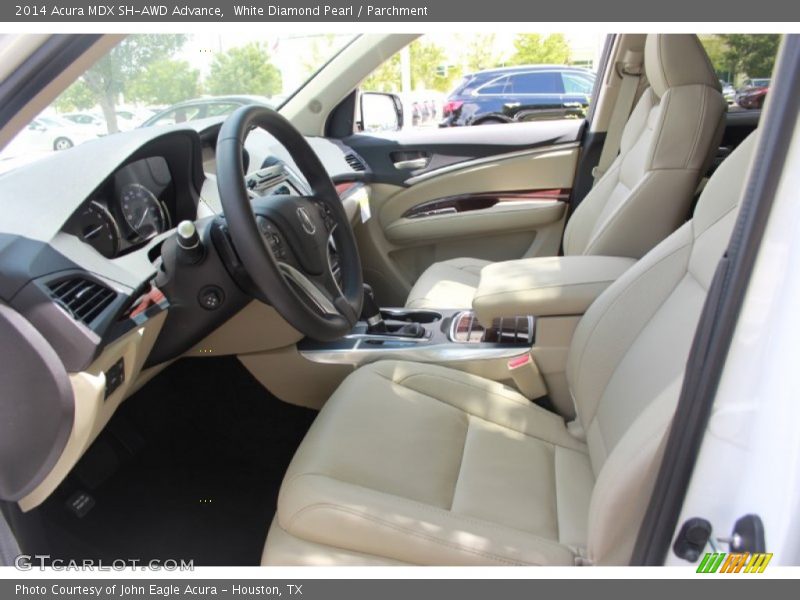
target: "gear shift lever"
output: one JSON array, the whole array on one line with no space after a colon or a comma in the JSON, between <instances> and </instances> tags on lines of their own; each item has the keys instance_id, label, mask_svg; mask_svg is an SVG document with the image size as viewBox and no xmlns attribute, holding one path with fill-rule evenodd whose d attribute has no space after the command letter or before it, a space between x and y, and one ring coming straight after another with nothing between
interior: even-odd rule
<instances>
[{"instance_id":1,"label":"gear shift lever","mask_svg":"<svg viewBox=\"0 0 800 600\"><path fill-rule=\"evenodd\" d=\"M369 332L382 333L386 332L386 326L384 322L378 305L374 297L373 289L366 282L364 285L364 295L362 313L362 317L367 323Z\"/></svg>"},{"instance_id":2,"label":"gear shift lever","mask_svg":"<svg viewBox=\"0 0 800 600\"><path fill-rule=\"evenodd\" d=\"M384 321L379 307L374 297L374 293L372 289L368 284L364 284L364 298L361 319L367 321L367 333L372 334L391 336L395 336L399 338L420 338L424 337L425 333L424 327L418 323L410 323L394 320L390 320L388 323Z\"/></svg>"}]
</instances>

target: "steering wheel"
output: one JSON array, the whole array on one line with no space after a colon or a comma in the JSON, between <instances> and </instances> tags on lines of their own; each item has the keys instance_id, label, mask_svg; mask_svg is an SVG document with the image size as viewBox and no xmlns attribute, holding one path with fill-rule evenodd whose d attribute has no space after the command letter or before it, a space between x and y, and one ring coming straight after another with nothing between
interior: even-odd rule
<instances>
[{"instance_id":1,"label":"steering wheel","mask_svg":"<svg viewBox=\"0 0 800 600\"><path fill-rule=\"evenodd\" d=\"M357 323L363 299L362 270L354 234L335 187L318 157L301 133L277 111L261 106L252 105L239 108L228 117L221 127L216 146L218 188L227 225L234 247L255 286L288 323L306 336L322 341L332 341L345 335ZM312 196L276 195L251 198L244 183L243 150L246 136L255 127L263 128L287 149L312 191ZM335 248L339 261L339 281L331 263L331 247Z\"/></svg>"}]
</instances>

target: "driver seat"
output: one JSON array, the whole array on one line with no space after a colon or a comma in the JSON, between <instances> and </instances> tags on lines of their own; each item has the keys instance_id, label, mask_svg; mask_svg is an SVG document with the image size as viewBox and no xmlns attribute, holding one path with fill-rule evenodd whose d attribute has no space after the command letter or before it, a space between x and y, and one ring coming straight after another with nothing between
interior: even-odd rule
<instances>
[{"instance_id":1,"label":"driver seat","mask_svg":"<svg viewBox=\"0 0 800 600\"><path fill-rule=\"evenodd\" d=\"M625 273L594 302L579 322L568 354L567 377L578 418L569 424L502 384L441 366L393 361L378 362L358 369L348 376L321 411L293 459L281 487L276 515L267 540L262 562L272 565L413 564L424 565L534 565L627 564L649 499L679 395L691 343L712 278L732 232L756 140L754 133L722 164L703 191L693 217Z\"/></svg>"},{"instance_id":2,"label":"driver seat","mask_svg":"<svg viewBox=\"0 0 800 600\"><path fill-rule=\"evenodd\" d=\"M625 257L639 259L686 220L698 184L714 156L723 133L726 104L721 94L719 80L697 36L688 34L649 34L645 40L644 69L650 85L641 96L624 127L618 156L576 209L564 232L563 245L564 255L593 255ZM471 307L483 268L492 263L478 258L457 258L435 263L422 273L410 291L405 305L409 308L465 309Z\"/></svg>"}]
</instances>

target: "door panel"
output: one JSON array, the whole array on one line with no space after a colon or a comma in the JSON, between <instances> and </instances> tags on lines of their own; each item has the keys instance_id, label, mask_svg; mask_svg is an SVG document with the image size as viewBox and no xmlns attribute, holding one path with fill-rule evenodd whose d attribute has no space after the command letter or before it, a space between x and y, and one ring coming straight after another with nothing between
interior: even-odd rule
<instances>
[{"instance_id":1,"label":"door panel","mask_svg":"<svg viewBox=\"0 0 800 600\"><path fill-rule=\"evenodd\" d=\"M484 236L488 233L505 233L538 229L552 224L560 220L564 213L565 205L563 201L555 200L524 200L520 201L499 202L493 206L466 212L456 212L408 218L403 217L395 221L385 228L385 235L390 242L399 245L416 245L441 242L454 238Z\"/></svg>"},{"instance_id":2,"label":"door panel","mask_svg":"<svg viewBox=\"0 0 800 600\"><path fill-rule=\"evenodd\" d=\"M426 204L459 195L494 194L505 192L516 194L530 190L566 190L572 187L578 150L576 142L500 155L485 159L468 161L452 167L444 168L407 179L405 187L396 187L395 192L375 201L376 214L385 228L406 215L408 211ZM514 128L518 125L496 125L483 128L498 127Z\"/></svg>"},{"instance_id":3,"label":"door panel","mask_svg":"<svg viewBox=\"0 0 800 600\"><path fill-rule=\"evenodd\" d=\"M434 172L438 175L445 173L441 169L465 163L477 159L494 157L519 151L544 148L577 141L581 136L584 122L579 119L561 119L537 122L442 128L430 127L405 131L351 135L340 140L354 150L368 164L372 181L406 187L412 186L427 174ZM394 164L404 155L410 158L424 157L429 160L423 168L399 168ZM522 189L531 189L544 187L529 181Z\"/></svg>"},{"instance_id":4,"label":"door panel","mask_svg":"<svg viewBox=\"0 0 800 600\"><path fill-rule=\"evenodd\" d=\"M359 144L358 135L345 140L370 166L372 181L370 199L372 219L356 228L366 282L372 285L381 304L402 306L411 287L422 272L434 262L459 257L470 257L494 261L556 254L559 248L579 151L577 137L581 124L571 120L533 123L526 125L498 125L412 133L413 144L404 144L399 133L381 146L372 135L369 144ZM391 172L392 158L424 157L431 163L424 168L401 175ZM514 135L514 131L524 127L530 131L528 136ZM421 136L437 140L428 146L421 142ZM496 129L507 132L501 144ZM447 136L452 131L458 132L458 136Z\"/></svg>"}]
</instances>

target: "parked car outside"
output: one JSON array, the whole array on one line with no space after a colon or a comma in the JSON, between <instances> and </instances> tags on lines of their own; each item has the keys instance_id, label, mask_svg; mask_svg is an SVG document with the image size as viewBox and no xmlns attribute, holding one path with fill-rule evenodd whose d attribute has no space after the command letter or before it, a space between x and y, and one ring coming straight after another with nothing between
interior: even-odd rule
<instances>
[{"instance_id":1,"label":"parked car outside","mask_svg":"<svg viewBox=\"0 0 800 600\"><path fill-rule=\"evenodd\" d=\"M764 103L770 84L770 79L765 78L746 79L743 87L736 93L736 103L741 107L747 109L758 109L763 108Z\"/></svg>"},{"instance_id":2,"label":"parked car outside","mask_svg":"<svg viewBox=\"0 0 800 600\"><path fill-rule=\"evenodd\" d=\"M86 128L87 131L99 136L106 135L108 132L106 121L96 114L89 112L69 112L71 113L60 114L61 117L79 126Z\"/></svg>"},{"instance_id":3,"label":"parked car outside","mask_svg":"<svg viewBox=\"0 0 800 600\"><path fill-rule=\"evenodd\" d=\"M2 157L6 158L25 154L67 150L76 145L98 137L96 133L61 117L49 115L41 115L36 118L5 147Z\"/></svg>"},{"instance_id":4,"label":"parked car outside","mask_svg":"<svg viewBox=\"0 0 800 600\"><path fill-rule=\"evenodd\" d=\"M120 108L115 111L117 120L117 126L120 131L126 131L134 129L138 127L146 120L150 117L152 113L142 111L138 109L130 108Z\"/></svg>"},{"instance_id":5,"label":"parked car outside","mask_svg":"<svg viewBox=\"0 0 800 600\"><path fill-rule=\"evenodd\" d=\"M261 104L272 108L274 105L272 101L266 97L253 95L233 95L198 98L178 103L169 107L147 119L139 127L146 127L186 122L201 119L208 117L228 115L241 106L252 104Z\"/></svg>"},{"instance_id":6,"label":"parked car outside","mask_svg":"<svg viewBox=\"0 0 800 600\"><path fill-rule=\"evenodd\" d=\"M583 118L594 88L595 74L583 68L554 65L526 65L485 70L465 76L444 103L441 127L491 124L544 119Z\"/></svg>"},{"instance_id":7,"label":"parked car outside","mask_svg":"<svg viewBox=\"0 0 800 600\"><path fill-rule=\"evenodd\" d=\"M735 99L736 91L733 85L729 82L720 79L720 83L722 88L722 93L724 98L729 105L733 104Z\"/></svg>"}]
</instances>

